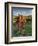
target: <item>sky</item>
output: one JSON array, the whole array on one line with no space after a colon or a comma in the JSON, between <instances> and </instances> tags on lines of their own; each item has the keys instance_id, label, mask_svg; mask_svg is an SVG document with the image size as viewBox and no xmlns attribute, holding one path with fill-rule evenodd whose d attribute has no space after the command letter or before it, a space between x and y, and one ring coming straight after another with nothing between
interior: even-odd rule
<instances>
[{"instance_id":1,"label":"sky","mask_svg":"<svg viewBox=\"0 0 38 46\"><path fill-rule=\"evenodd\" d=\"M12 8L13 13L12 11L12 13L14 16L18 16L18 14L26 16L27 15L32 15L32 8L23 8L16 7Z\"/></svg>"}]
</instances>

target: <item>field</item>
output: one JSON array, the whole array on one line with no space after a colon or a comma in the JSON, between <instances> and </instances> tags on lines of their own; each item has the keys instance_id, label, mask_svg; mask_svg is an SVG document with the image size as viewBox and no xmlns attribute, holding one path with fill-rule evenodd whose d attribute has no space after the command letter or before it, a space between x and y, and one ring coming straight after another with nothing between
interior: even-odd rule
<instances>
[{"instance_id":1,"label":"field","mask_svg":"<svg viewBox=\"0 0 38 46\"><path fill-rule=\"evenodd\" d=\"M24 19L24 23L22 24L21 24L19 21L20 25L22 25L22 26L23 27L18 26L19 24L15 21L17 21L18 16L13 16L13 25L12 36L13 37L25 36L32 36L32 16L28 15L30 16L22 16L22 17L26 18ZM21 21L21 20L20 19L20 21ZM19 16L19 17L20 17L20 16Z\"/></svg>"}]
</instances>

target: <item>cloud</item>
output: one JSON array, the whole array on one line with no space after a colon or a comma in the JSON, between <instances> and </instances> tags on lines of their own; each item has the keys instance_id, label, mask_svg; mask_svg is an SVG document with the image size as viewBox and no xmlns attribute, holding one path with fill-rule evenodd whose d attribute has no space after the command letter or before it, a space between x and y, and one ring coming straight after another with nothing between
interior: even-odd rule
<instances>
[{"instance_id":1,"label":"cloud","mask_svg":"<svg viewBox=\"0 0 38 46\"><path fill-rule=\"evenodd\" d=\"M13 8L13 15L17 15L18 17L18 14L25 15L31 15L32 13L32 9L30 8Z\"/></svg>"}]
</instances>

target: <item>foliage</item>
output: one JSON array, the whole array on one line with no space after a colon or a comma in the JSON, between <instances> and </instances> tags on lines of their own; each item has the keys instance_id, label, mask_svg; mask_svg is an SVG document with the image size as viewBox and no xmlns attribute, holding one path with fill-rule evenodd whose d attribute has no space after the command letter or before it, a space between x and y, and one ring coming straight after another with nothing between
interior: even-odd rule
<instances>
[{"instance_id":1,"label":"foliage","mask_svg":"<svg viewBox=\"0 0 38 46\"><path fill-rule=\"evenodd\" d=\"M27 24L26 22L23 29L21 30L23 31L19 31L19 30L16 26L16 18L18 17L14 17L13 20L13 27L12 36L18 37L16 36L32 36L32 16L30 20L29 22L28 20ZM14 23L14 21L15 21L15 22Z\"/></svg>"}]
</instances>

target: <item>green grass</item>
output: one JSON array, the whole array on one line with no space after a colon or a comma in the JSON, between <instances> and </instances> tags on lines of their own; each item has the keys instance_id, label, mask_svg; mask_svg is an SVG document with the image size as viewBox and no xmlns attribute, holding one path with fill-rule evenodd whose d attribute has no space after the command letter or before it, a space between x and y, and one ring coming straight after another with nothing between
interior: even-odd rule
<instances>
[{"instance_id":1,"label":"green grass","mask_svg":"<svg viewBox=\"0 0 38 46\"><path fill-rule=\"evenodd\" d=\"M32 23L31 22L29 23L30 22L26 23L26 24L23 30L20 32L18 28L17 30L16 23L13 23L13 30L12 34L13 38L15 35L15 37L20 36L32 36Z\"/></svg>"}]
</instances>

